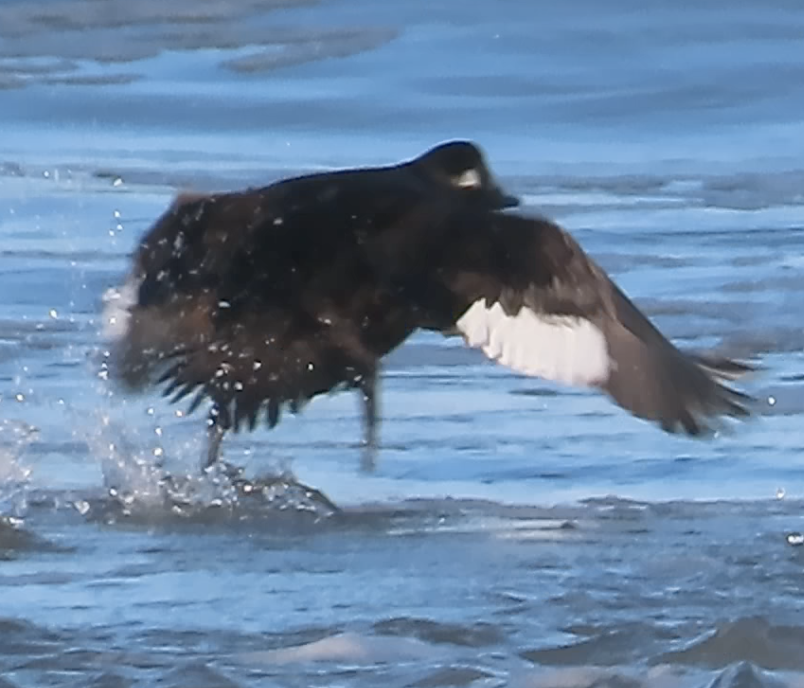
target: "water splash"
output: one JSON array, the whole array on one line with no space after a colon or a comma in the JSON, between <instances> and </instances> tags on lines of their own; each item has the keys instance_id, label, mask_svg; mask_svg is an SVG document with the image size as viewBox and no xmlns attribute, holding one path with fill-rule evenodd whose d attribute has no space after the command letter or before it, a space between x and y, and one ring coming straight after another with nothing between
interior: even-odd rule
<instances>
[{"instance_id":1,"label":"water splash","mask_svg":"<svg viewBox=\"0 0 804 688\"><path fill-rule=\"evenodd\" d=\"M26 466L21 460L25 450L37 435L37 429L21 421L9 420L1 420L0 425L0 517L10 518L15 520L22 519L27 510L28 486L32 471L30 467Z\"/></svg>"},{"instance_id":2,"label":"water splash","mask_svg":"<svg viewBox=\"0 0 804 688\"><path fill-rule=\"evenodd\" d=\"M135 521L244 521L270 518L280 513L291 513L306 519L318 520L327 518L339 512L338 507L319 490L300 483L288 469L272 474L247 478L243 469L221 461L201 472L169 471L167 466L181 465L181 459L162 447L157 456L153 450L132 438L122 426L103 415L97 432L87 438L92 454L100 460L106 499L93 506L89 501L76 506L84 516L112 522L131 519Z\"/></svg>"}]
</instances>

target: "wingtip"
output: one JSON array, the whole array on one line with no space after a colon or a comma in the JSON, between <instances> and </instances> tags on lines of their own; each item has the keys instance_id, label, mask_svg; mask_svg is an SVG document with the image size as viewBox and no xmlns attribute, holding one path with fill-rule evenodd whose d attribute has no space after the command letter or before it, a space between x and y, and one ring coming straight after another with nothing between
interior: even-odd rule
<instances>
[{"instance_id":1,"label":"wingtip","mask_svg":"<svg viewBox=\"0 0 804 688\"><path fill-rule=\"evenodd\" d=\"M754 361L749 362L731 358L710 352L691 354L694 361L709 374L718 380L731 381L742 379L764 372L765 367Z\"/></svg>"},{"instance_id":2,"label":"wingtip","mask_svg":"<svg viewBox=\"0 0 804 688\"><path fill-rule=\"evenodd\" d=\"M693 438L710 439L727 434L731 434L734 430L734 423L738 421L745 421L756 415L756 405L758 401L754 396L725 384L722 376L719 378L705 369L716 389L715 396L711 399L706 408L701 408L695 415L696 432L685 432Z\"/></svg>"},{"instance_id":3,"label":"wingtip","mask_svg":"<svg viewBox=\"0 0 804 688\"><path fill-rule=\"evenodd\" d=\"M717 387L716 404L712 407L709 416L720 419L731 418L737 420L745 420L755 415L757 411L758 399L747 392L736 389L727 383L743 380L762 371L763 367L755 362L741 361L710 352L694 354L693 359ZM716 422L712 432L722 431L726 426L724 422Z\"/></svg>"}]
</instances>

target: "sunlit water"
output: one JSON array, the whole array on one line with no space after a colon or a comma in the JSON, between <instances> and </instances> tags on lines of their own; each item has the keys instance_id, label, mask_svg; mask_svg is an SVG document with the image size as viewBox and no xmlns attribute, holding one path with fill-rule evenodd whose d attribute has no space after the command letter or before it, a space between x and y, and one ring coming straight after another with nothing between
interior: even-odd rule
<instances>
[{"instance_id":1,"label":"sunlit water","mask_svg":"<svg viewBox=\"0 0 804 688\"><path fill-rule=\"evenodd\" d=\"M804 479L802 290L804 178L804 6L797 2L425 2L116 2L1 0L0 19L0 686L225 686L804 686ZM680 345L715 346L764 365L749 387L759 400L760 416L706 443L667 436L589 393L559 389L497 369L453 340L418 336L388 359L383 384L382 452L376 474L359 473L359 416L354 394L321 399L274 430L229 438L225 458L245 474L196 476L203 445L203 414L185 419L156 395L123 399L104 381L98 312L101 293L120 280L133 244L180 188L221 189L264 183L302 170L398 161L454 136L477 139L507 188L526 199L527 210L558 218Z\"/></svg>"}]
</instances>

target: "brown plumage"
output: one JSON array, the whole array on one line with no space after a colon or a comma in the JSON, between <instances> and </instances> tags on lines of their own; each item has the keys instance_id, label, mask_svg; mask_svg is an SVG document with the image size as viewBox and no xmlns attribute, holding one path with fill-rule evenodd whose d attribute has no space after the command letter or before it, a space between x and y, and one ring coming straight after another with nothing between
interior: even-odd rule
<instances>
[{"instance_id":1,"label":"brown plumage","mask_svg":"<svg viewBox=\"0 0 804 688\"><path fill-rule=\"evenodd\" d=\"M493 359L506 360L510 368L561 382L599 388L609 394L616 403L638 417L658 422L665 431L681 431L694 436L708 433L719 416L747 417L750 398L724 384L752 370L748 365L709 354L685 354L668 341L566 231L546 219L493 212L478 213L459 211L454 212L443 231L448 237L440 254L431 254L425 272L433 277L432 290L445 290L455 297L450 310L444 310L437 326L446 329L457 325L470 344L485 350ZM500 333L520 315L531 313L519 330L524 342L511 335L507 344Z\"/></svg>"},{"instance_id":2,"label":"brown plumage","mask_svg":"<svg viewBox=\"0 0 804 688\"><path fill-rule=\"evenodd\" d=\"M548 220L499 211L516 201L499 190L476 147L462 141L437 147L418 159L392 167L342 171L287 180L262 189L183 200L161 217L140 243L128 283L132 304L123 317L125 328L112 347L112 372L132 389L159 382L175 400L191 396L191 411L208 398L212 403L208 464L216 460L225 430L276 424L284 408L296 412L312 397L339 389L358 389L363 395L367 467L373 464L376 441L378 363L418 328L459 334L489 357L524 374L599 389L636 416L656 422L664 429L699 436L711 431L722 416L746 417L750 398L726 384L750 369L729 359L682 353L660 333L567 232Z\"/></svg>"},{"instance_id":3,"label":"brown plumage","mask_svg":"<svg viewBox=\"0 0 804 688\"><path fill-rule=\"evenodd\" d=\"M131 390L160 382L175 400L193 394L192 411L207 397L213 402L208 463L216 461L223 432L244 425L254 428L261 416L273 427L285 407L296 412L308 399L341 387L362 391L367 448L365 466L371 467L376 446L377 368L380 359L426 322L426 309L408 308L408 297L389 283L376 267L413 259L404 245L436 217L445 217L453 208L484 209L509 207L519 203L496 185L478 149L468 142L448 142L411 161L390 167L338 171L284 180L264 188L235 193L180 197L146 234L135 254L127 286L132 304L126 313L109 316L126 322L111 346L111 371Z\"/></svg>"}]
</instances>

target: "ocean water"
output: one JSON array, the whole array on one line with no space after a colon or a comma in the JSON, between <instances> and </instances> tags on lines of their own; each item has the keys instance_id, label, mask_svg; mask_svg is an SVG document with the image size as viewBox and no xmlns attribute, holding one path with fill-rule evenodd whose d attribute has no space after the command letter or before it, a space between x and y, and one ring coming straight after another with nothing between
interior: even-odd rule
<instances>
[{"instance_id":1,"label":"ocean water","mask_svg":"<svg viewBox=\"0 0 804 688\"><path fill-rule=\"evenodd\" d=\"M790 0L498 2L330 0L139 0L0 0L0 687L121 687L384 686L726 688L804 686L804 329L799 321L804 295L804 4ZM155 394L124 398L103 379L100 296L121 279L136 241L180 189L226 189L265 183L301 171L400 161L450 137L477 140L505 187L525 200L525 211L557 218L680 346L717 348L763 366L746 386L757 398L758 416L702 442L666 435L593 394L556 387L494 367L453 339L418 335L387 360L382 388L382 448L376 473L359 472L359 407L352 393L320 399L275 429L228 438L224 455L243 475L196 475L204 438L204 415L185 417Z\"/></svg>"}]
</instances>

